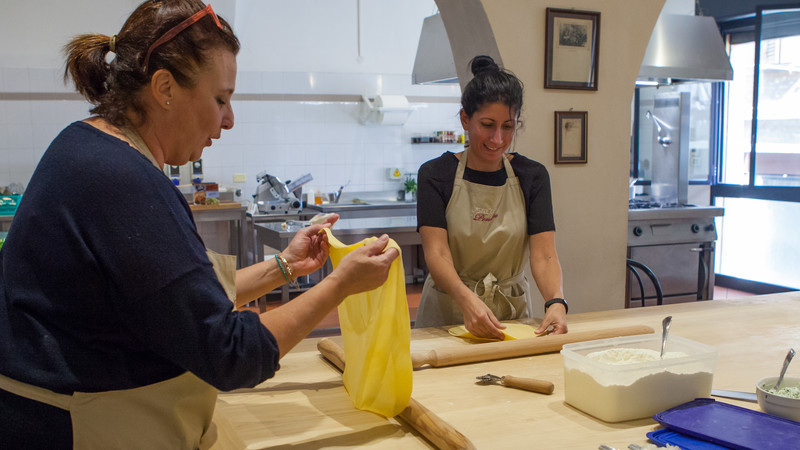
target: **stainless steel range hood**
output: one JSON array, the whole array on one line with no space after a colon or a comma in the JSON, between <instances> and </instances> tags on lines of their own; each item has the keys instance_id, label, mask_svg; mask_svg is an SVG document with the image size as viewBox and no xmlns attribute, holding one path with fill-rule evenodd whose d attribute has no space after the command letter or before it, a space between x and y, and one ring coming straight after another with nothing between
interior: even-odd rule
<instances>
[{"instance_id":1,"label":"stainless steel range hood","mask_svg":"<svg viewBox=\"0 0 800 450\"><path fill-rule=\"evenodd\" d=\"M696 80L711 81L732 80L733 73L722 39L715 21L712 17L674 14L661 14L652 33L637 80L637 84L669 84L674 82ZM458 84L458 78L450 43L440 14L424 18L411 81L415 84Z\"/></svg>"},{"instance_id":2,"label":"stainless steel range hood","mask_svg":"<svg viewBox=\"0 0 800 450\"><path fill-rule=\"evenodd\" d=\"M422 27L412 74L412 84L458 84L458 78L450 43L440 13L424 19Z\"/></svg>"},{"instance_id":3,"label":"stainless steel range hood","mask_svg":"<svg viewBox=\"0 0 800 450\"><path fill-rule=\"evenodd\" d=\"M637 80L637 84L666 84L678 81L713 81L732 80L733 73L723 41L715 21L712 17L674 14L662 14L657 22L650 39Z\"/></svg>"}]
</instances>

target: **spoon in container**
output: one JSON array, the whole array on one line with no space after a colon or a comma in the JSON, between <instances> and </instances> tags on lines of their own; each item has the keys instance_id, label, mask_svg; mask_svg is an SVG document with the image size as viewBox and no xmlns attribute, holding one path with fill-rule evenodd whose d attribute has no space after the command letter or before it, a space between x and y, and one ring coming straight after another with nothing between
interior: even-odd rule
<instances>
[{"instance_id":1,"label":"spoon in container","mask_svg":"<svg viewBox=\"0 0 800 450\"><path fill-rule=\"evenodd\" d=\"M777 382L774 388L776 390L778 390L781 383L787 370L789 364L795 354L795 350L791 347L785 358L781 372Z\"/></svg>"},{"instance_id":2,"label":"spoon in container","mask_svg":"<svg viewBox=\"0 0 800 450\"><path fill-rule=\"evenodd\" d=\"M662 360L665 354L666 344L667 339L670 323L671 325L672 316L668 316L663 319L662 324L662 334L661 351L660 356Z\"/></svg>"}]
</instances>

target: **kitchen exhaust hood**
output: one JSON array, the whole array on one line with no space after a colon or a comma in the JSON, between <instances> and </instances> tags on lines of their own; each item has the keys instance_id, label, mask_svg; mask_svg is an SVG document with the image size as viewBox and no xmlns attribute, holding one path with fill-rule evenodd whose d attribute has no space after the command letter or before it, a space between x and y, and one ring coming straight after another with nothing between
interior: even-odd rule
<instances>
[{"instance_id":1,"label":"kitchen exhaust hood","mask_svg":"<svg viewBox=\"0 0 800 450\"><path fill-rule=\"evenodd\" d=\"M424 19L422 27L412 74L412 84L458 84L458 78L450 43L440 13Z\"/></svg>"},{"instance_id":2,"label":"kitchen exhaust hood","mask_svg":"<svg viewBox=\"0 0 800 450\"><path fill-rule=\"evenodd\" d=\"M662 14L657 21L650 39L637 80L637 84L667 84L680 81L715 81L732 80L733 73L724 44L716 23L713 17L673 14Z\"/></svg>"},{"instance_id":3,"label":"kitchen exhaust hood","mask_svg":"<svg viewBox=\"0 0 800 450\"><path fill-rule=\"evenodd\" d=\"M681 81L715 81L732 80L733 73L724 44L716 23L712 17L675 14L661 14L652 33L637 80L637 84L645 85L668 84ZM448 36L439 13L424 19L412 74L412 84L458 84L458 77Z\"/></svg>"}]
</instances>

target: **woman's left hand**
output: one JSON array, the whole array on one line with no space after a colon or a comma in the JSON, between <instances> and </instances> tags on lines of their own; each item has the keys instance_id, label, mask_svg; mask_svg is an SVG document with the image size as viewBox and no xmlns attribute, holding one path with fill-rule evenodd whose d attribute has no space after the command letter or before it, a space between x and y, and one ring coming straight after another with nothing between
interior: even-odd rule
<instances>
[{"instance_id":1,"label":"woman's left hand","mask_svg":"<svg viewBox=\"0 0 800 450\"><path fill-rule=\"evenodd\" d=\"M545 332L552 326L551 334L566 334L568 331L566 315L566 309L563 304L556 303L547 308L545 316L539 328L535 332L537 335Z\"/></svg>"},{"instance_id":2,"label":"woman's left hand","mask_svg":"<svg viewBox=\"0 0 800 450\"><path fill-rule=\"evenodd\" d=\"M304 228L297 233L286 248L281 254L290 265L296 277L306 275L315 271L322 267L328 259L329 251L329 246L326 233L319 233L324 228L330 228L339 218L339 214L334 214L326 219L325 223L312 225Z\"/></svg>"}]
</instances>

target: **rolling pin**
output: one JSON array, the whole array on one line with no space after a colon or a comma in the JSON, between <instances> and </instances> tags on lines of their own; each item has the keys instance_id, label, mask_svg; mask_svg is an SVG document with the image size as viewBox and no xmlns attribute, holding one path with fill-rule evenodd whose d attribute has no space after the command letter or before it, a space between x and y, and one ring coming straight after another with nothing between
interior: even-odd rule
<instances>
[{"instance_id":1,"label":"rolling pin","mask_svg":"<svg viewBox=\"0 0 800 450\"><path fill-rule=\"evenodd\" d=\"M647 326L629 326L602 330L588 331L513 340L475 344L463 346L453 346L431 350L425 353L411 353L412 365L415 369L427 365L438 367L524 356L560 351L564 344L623 336L655 333L653 329Z\"/></svg>"},{"instance_id":2,"label":"rolling pin","mask_svg":"<svg viewBox=\"0 0 800 450\"><path fill-rule=\"evenodd\" d=\"M462 434L446 422L412 398L410 398L408 406L396 417L404 421L440 449L475 449L474 445ZM328 338L323 338L317 343L317 348L323 356L343 372L345 367L344 350L337 344Z\"/></svg>"}]
</instances>

